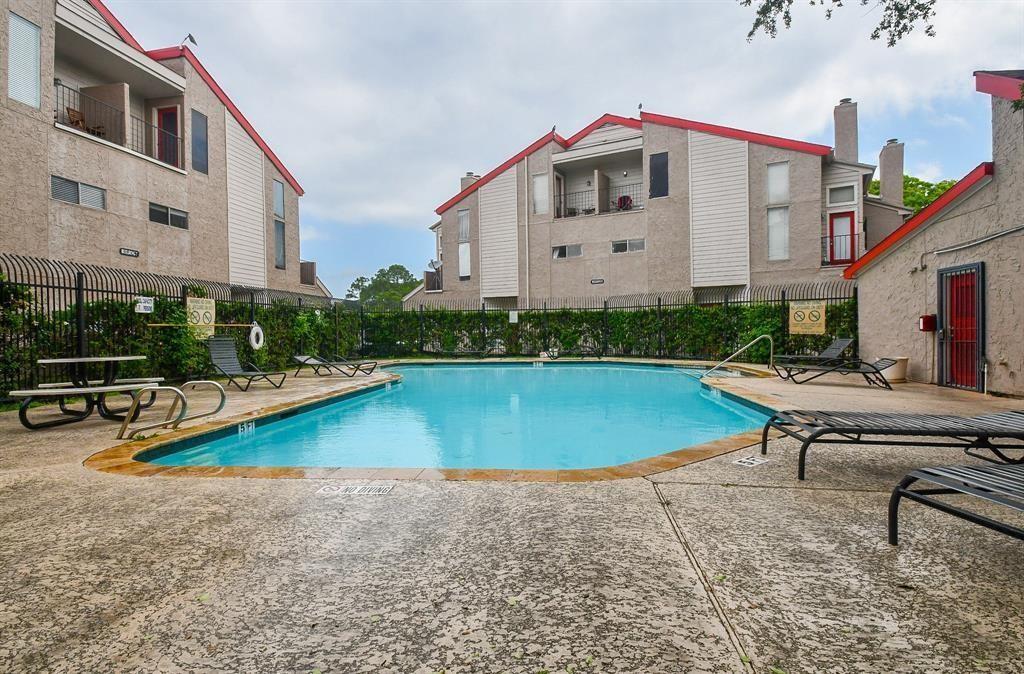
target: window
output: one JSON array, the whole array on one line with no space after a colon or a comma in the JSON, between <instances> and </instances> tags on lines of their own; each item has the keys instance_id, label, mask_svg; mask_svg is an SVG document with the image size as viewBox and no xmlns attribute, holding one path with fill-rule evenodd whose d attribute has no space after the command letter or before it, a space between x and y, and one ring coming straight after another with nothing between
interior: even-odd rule
<instances>
[{"instance_id":1,"label":"window","mask_svg":"<svg viewBox=\"0 0 1024 674\"><path fill-rule=\"evenodd\" d=\"M785 204L790 201L789 178L789 162L780 162L767 165L767 204Z\"/></svg>"},{"instance_id":2,"label":"window","mask_svg":"<svg viewBox=\"0 0 1024 674\"><path fill-rule=\"evenodd\" d=\"M193 109L191 112L191 142L192 166L193 170L208 174L208 120L206 116L198 111Z\"/></svg>"},{"instance_id":3,"label":"window","mask_svg":"<svg viewBox=\"0 0 1024 674\"><path fill-rule=\"evenodd\" d=\"M286 264L285 226L285 222L278 220L274 220L275 267L278 269L286 269Z\"/></svg>"},{"instance_id":4,"label":"window","mask_svg":"<svg viewBox=\"0 0 1024 674\"><path fill-rule=\"evenodd\" d=\"M284 194L284 186L282 182L275 180L273 182L273 211L275 216L282 219L285 217Z\"/></svg>"},{"instance_id":5,"label":"window","mask_svg":"<svg viewBox=\"0 0 1024 674\"><path fill-rule=\"evenodd\" d=\"M54 199L99 209L106 209L105 190L94 186L51 175L51 197Z\"/></svg>"},{"instance_id":6,"label":"window","mask_svg":"<svg viewBox=\"0 0 1024 674\"><path fill-rule=\"evenodd\" d=\"M641 252L645 251L645 239L631 239L627 240L611 241L611 253L616 254L631 252Z\"/></svg>"},{"instance_id":7,"label":"window","mask_svg":"<svg viewBox=\"0 0 1024 674\"><path fill-rule=\"evenodd\" d=\"M560 259L580 257L582 254L582 244L569 244L567 245L556 246L552 247L552 259Z\"/></svg>"},{"instance_id":8,"label":"window","mask_svg":"<svg viewBox=\"0 0 1024 674\"><path fill-rule=\"evenodd\" d=\"M846 185L848 186L832 187L828 189L828 205L847 204L855 202L856 198L856 190L854 185Z\"/></svg>"},{"instance_id":9,"label":"window","mask_svg":"<svg viewBox=\"0 0 1024 674\"><path fill-rule=\"evenodd\" d=\"M469 233L470 229L469 216L469 209L459 210L457 214L458 220L458 243L465 243L469 242Z\"/></svg>"},{"instance_id":10,"label":"window","mask_svg":"<svg viewBox=\"0 0 1024 674\"><path fill-rule=\"evenodd\" d=\"M549 192L549 184L548 173L532 176L532 188L533 214L545 214L548 212Z\"/></svg>"},{"instance_id":11,"label":"window","mask_svg":"<svg viewBox=\"0 0 1024 674\"><path fill-rule=\"evenodd\" d=\"M41 81L41 31L40 27L14 13L9 13L8 60L8 97L34 108L40 108Z\"/></svg>"},{"instance_id":12,"label":"window","mask_svg":"<svg viewBox=\"0 0 1024 674\"><path fill-rule=\"evenodd\" d=\"M668 152L650 154L649 161L650 191L650 198L655 198L668 196L669 192L668 177Z\"/></svg>"},{"instance_id":13,"label":"window","mask_svg":"<svg viewBox=\"0 0 1024 674\"><path fill-rule=\"evenodd\" d=\"M789 240L789 207L768 208L768 260L785 260L789 258L788 244Z\"/></svg>"},{"instance_id":14,"label":"window","mask_svg":"<svg viewBox=\"0 0 1024 674\"><path fill-rule=\"evenodd\" d=\"M188 213L183 211L158 204L150 202L149 207L149 220L154 223L169 225L176 228L188 230Z\"/></svg>"}]
</instances>

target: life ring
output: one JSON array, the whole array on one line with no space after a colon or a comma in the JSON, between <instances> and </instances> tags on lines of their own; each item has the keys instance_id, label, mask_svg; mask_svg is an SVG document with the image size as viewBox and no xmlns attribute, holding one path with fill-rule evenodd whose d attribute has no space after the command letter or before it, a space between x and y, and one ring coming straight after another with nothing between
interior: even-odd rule
<instances>
[{"instance_id":1,"label":"life ring","mask_svg":"<svg viewBox=\"0 0 1024 674\"><path fill-rule=\"evenodd\" d=\"M251 347L255 350L259 350L263 347L265 340L264 332L257 322L253 322L249 335L249 342Z\"/></svg>"}]
</instances>

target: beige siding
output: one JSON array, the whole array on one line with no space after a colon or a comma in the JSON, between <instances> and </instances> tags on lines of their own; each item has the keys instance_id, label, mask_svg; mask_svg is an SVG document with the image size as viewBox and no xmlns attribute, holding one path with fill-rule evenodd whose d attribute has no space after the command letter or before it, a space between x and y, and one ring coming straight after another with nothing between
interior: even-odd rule
<instances>
[{"instance_id":1,"label":"beige siding","mask_svg":"<svg viewBox=\"0 0 1024 674\"><path fill-rule=\"evenodd\" d=\"M264 213L264 188L263 153L229 112L225 109L226 139L228 209L229 278L231 283L264 287L266 283L266 259Z\"/></svg>"},{"instance_id":2,"label":"beige siding","mask_svg":"<svg viewBox=\"0 0 1024 674\"><path fill-rule=\"evenodd\" d=\"M616 124L606 124L588 135L573 146L574 149L612 142L630 138L636 138L642 135L641 129L636 129Z\"/></svg>"},{"instance_id":3,"label":"beige siding","mask_svg":"<svg viewBox=\"0 0 1024 674\"><path fill-rule=\"evenodd\" d=\"M481 297L505 297L518 295L518 202L516 190L517 166L513 166L481 188L479 192L480 263Z\"/></svg>"},{"instance_id":4,"label":"beige siding","mask_svg":"<svg viewBox=\"0 0 1024 674\"><path fill-rule=\"evenodd\" d=\"M92 27L113 36L120 38L117 34L94 8L85 0L57 0L56 4L72 12L77 16L85 20Z\"/></svg>"},{"instance_id":5,"label":"beige siding","mask_svg":"<svg viewBox=\"0 0 1024 674\"><path fill-rule=\"evenodd\" d=\"M691 253L692 286L746 285L749 281L748 151L746 142L690 131Z\"/></svg>"}]
</instances>

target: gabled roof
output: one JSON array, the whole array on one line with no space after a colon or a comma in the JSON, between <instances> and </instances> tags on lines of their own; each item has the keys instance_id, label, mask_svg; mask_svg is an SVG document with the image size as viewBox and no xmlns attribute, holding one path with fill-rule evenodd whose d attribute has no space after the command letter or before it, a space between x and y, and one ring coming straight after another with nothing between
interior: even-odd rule
<instances>
[{"instance_id":1,"label":"gabled roof","mask_svg":"<svg viewBox=\"0 0 1024 674\"><path fill-rule=\"evenodd\" d=\"M897 246L913 233L933 221L935 217L957 202L981 182L994 174L994 163L984 162L974 169L934 201L865 253L862 257L845 269L843 276L850 280L887 251Z\"/></svg>"},{"instance_id":2,"label":"gabled roof","mask_svg":"<svg viewBox=\"0 0 1024 674\"><path fill-rule=\"evenodd\" d=\"M1021 87L1024 82L1024 70L1004 70L1002 71L978 71L974 73L976 81L976 91L1011 100L1021 99Z\"/></svg>"},{"instance_id":3,"label":"gabled roof","mask_svg":"<svg viewBox=\"0 0 1024 674\"><path fill-rule=\"evenodd\" d=\"M832 147L746 131L673 117L642 112L639 119L606 113L567 139L562 137L553 130L525 148L439 206L435 211L439 215L526 157L550 142L555 142L567 149L606 124L615 124L641 130L643 122L693 130L822 156L829 155Z\"/></svg>"},{"instance_id":4,"label":"gabled roof","mask_svg":"<svg viewBox=\"0 0 1024 674\"><path fill-rule=\"evenodd\" d=\"M157 61L167 60L181 57L187 60L222 103L274 165L300 197L305 191L251 124L214 79L191 50L183 46L177 46L146 51L105 5L101 0L87 0L90 4L104 19L121 39L140 52Z\"/></svg>"}]
</instances>

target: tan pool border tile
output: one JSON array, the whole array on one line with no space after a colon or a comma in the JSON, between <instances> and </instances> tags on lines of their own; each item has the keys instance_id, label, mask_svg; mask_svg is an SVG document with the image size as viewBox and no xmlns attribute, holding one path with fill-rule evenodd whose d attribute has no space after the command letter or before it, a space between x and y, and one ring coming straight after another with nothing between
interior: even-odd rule
<instances>
[{"instance_id":1,"label":"tan pool border tile","mask_svg":"<svg viewBox=\"0 0 1024 674\"><path fill-rule=\"evenodd\" d=\"M545 470L411 468L350 468L251 466L166 466L135 460L136 455L163 445L322 401L348 396L356 392L379 387L401 379L400 375L386 372L386 377L369 382L356 383L327 392L265 407L218 420L140 440L132 441L97 452L83 461L86 467L105 473L137 477L182 478L332 479L486 481L576 483L645 477L759 444L761 439L761 430L742 433L624 464L587 469ZM779 400L750 391L724 377L704 382L711 387L770 409L778 409ZM613 362L678 366L712 364L699 361L672 361L649 359L606 359L597 362ZM482 362L496 362L459 359L428 361L389 361L386 365ZM766 377L765 371L751 366L729 364L731 368ZM506 362L535 361L539 359L502 359ZM773 432L770 437L781 435Z\"/></svg>"}]
</instances>

